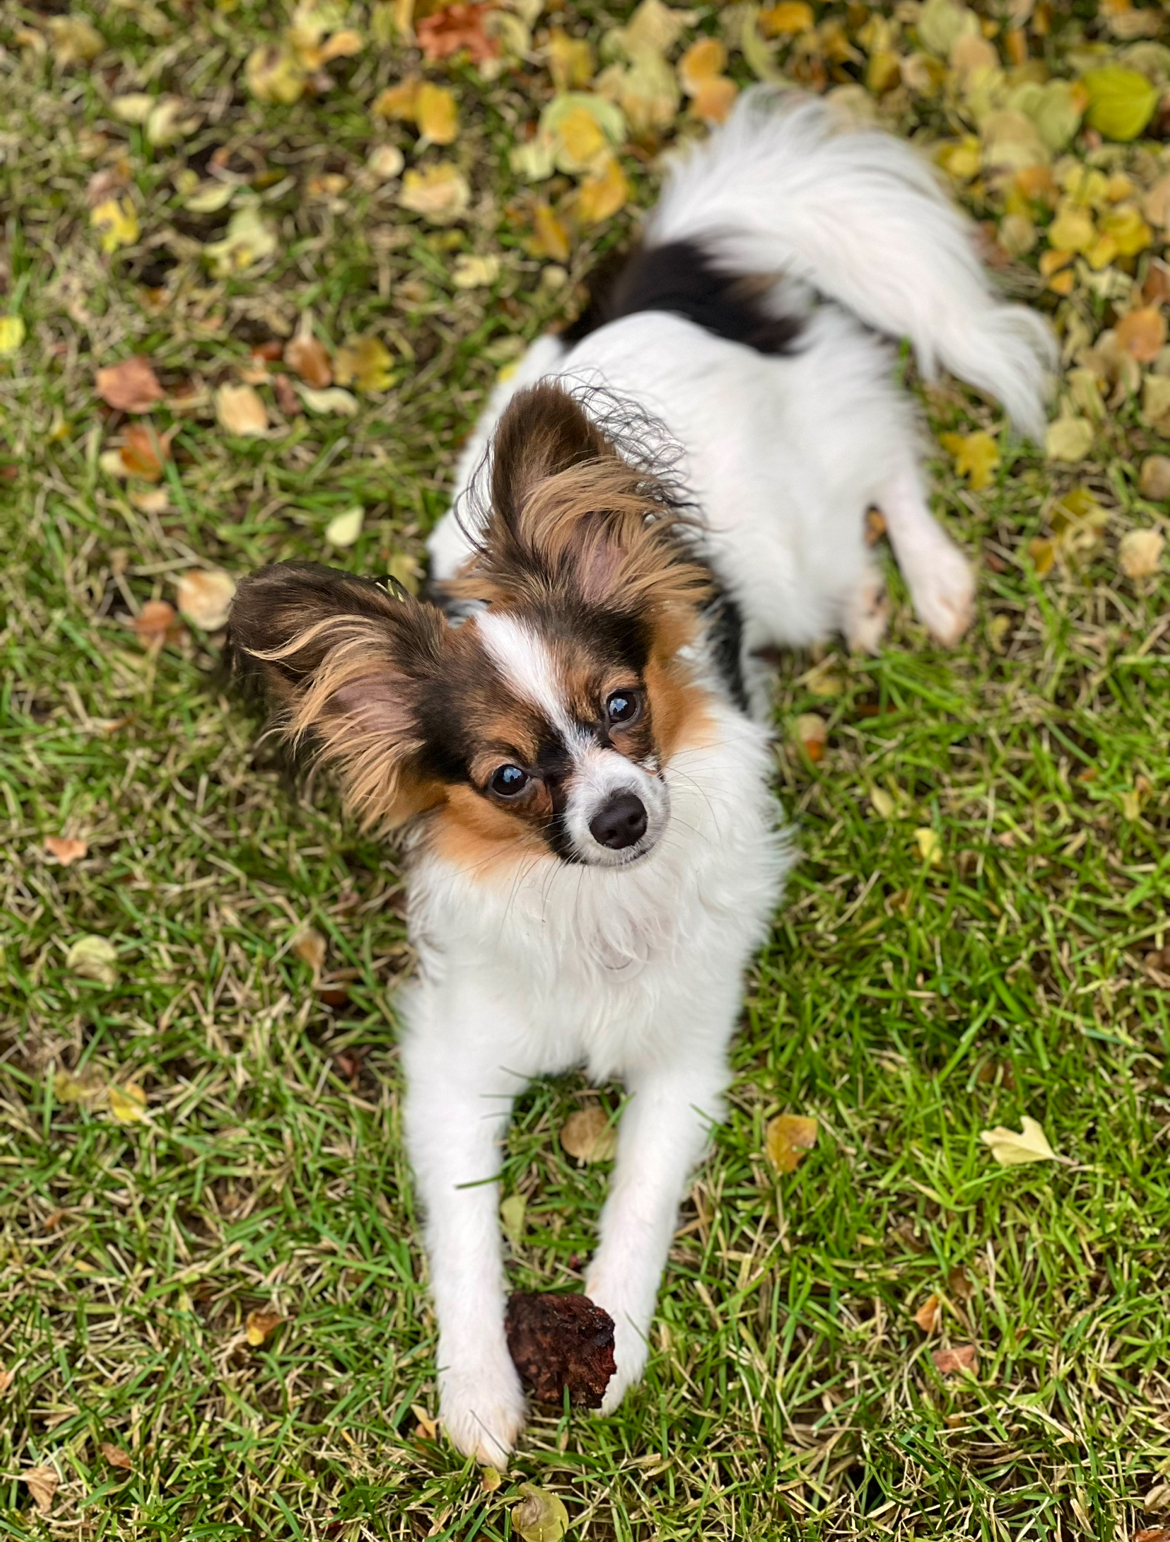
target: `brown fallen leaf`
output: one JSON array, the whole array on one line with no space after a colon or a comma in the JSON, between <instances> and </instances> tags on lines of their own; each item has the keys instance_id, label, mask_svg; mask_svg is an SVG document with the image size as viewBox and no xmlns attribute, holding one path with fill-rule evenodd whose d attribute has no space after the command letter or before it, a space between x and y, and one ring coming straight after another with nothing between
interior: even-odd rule
<instances>
[{"instance_id":1,"label":"brown fallen leaf","mask_svg":"<svg viewBox=\"0 0 1170 1542\"><path fill-rule=\"evenodd\" d=\"M421 1405L414 1404L411 1410L418 1422L416 1432L419 1437L432 1441L438 1440L438 1420L430 1415Z\"/></svg>"},{"instance_id":2,"label":"brown fallen leaf","mask_svg":"<svg viewBox=\"0 0 1170 1542\"><path fill-rule=\"evenodd\" d=\"M147 481L157 481L161 479L165 464L172 460L171 441L178 428L172 428L161 435L149 424L133 423L126 426L120 451L120 459L126 472Z\"/></svg>"},{"instance_id":3,"label":"brown fallen leaf","mask_svg":"<svg viewBox=\"0 0 1170 1542\"><path fill-rule=\"evenodd\" d=\"M205 632L216 632L226 624L236 588L235 580L222 569L192 569L180 579L177 588L178 608L184 618Z\"/></svg>"},{"instance_id":4,"label":"brown fallen leaf","mask_svg":"<svg viewBox=\"0 0 1170 1542\"><path fill-rule=\"evenodd\" d=\"M1149 577L1159 571L1165 543L1165 536L1157 529L1129 530L1119 543L1118 556L1119 566L1126 577L1133 578Z\"/></svg>"},{"instance_id":5,"label":"brown fallen leaf","mask_svg":"<svg viewBox=\"0 0 1170 1542\"><path fill-rule=\"evenodd\" d=\"M99 396L113 409L140 414L149 410L166 395L148 359L138 354L113 365L97 369L95 376L95 387Z\"/></svg>"},{"instance_id":6,"label":"brown fallen leaf","mask_svg":"<svg viewBox=\"0 0 1170 1542\"><path fill-rule=\"evenodd\" d=\"M565 1123L560 1133L560 1143L568 1155L582 1162L589 1163L613 1160L617 1146L617 1135L605 1110L599 1105L591 1105L572 1114Z\"/></svg>"},{"instance_id":7,"label":"brown fallen leaf","mask_svg":"<svg viewBox=\"0 0 1170 1542\"><path fill-rule=\"evenodd\" d=\"M1144 458L1141 465L1139 477L1139 489L1144 497L1155 502L1170 501L1170 456L1160 455L1152 455Z\"/></svg>"},{"instance_id":8,"label":"brown fallen leaf","mask_svg":"<svg viewBox=\"0 0 1170 1542\"><path fill-rule=\"evenodd\" d=\"M61 866L66 867L86 856L88 852L88 845L84 840L53 836L44 837L43 845L46 852L53 857Z\"/></svg>"},{"instance_id":9,"label":"brown fallen leaf","mask_svg":"<svg viewBox=\"0 0 1170 1542\"><path fill-rule=\"evenodd\" d=\"M110 1465L122 1470L133 1471L133 1461L130 1455L122 1448L111 1443L102 1443L99 1448L101 1453Z\"/></svg>"},{"instance_id":10,"label":"brown fallen leaf","mask_svg":"<svg viewBox=\"0 0 1170 1542\"><path fill-rule=\"evenodd\" d=\"M974 1345L965 1345L952 1348L939 1349L932 1352L932 1359L940 1374L946 1375L965 1370L975 1373L978 1367L978 1354Z\"/></svg>"},{"instance_id":11,"label":"brown fallen leaf","mask_svg":"<svg viewBox=\"0 0 1170 1542\"><path fill-rule=\"evenodd\" d=\"M301 401L290 379L285 374L275 374L272 383L280 411L287 417L296 417L301 411Z\"/></svg>"},{"instance_id":12,"label":"brown fallen leaf","mask_svg":"<svg viewBox=\"0 0 1170 1542\"><path fill-rule=\"evenodd\" d=\"M947 1281L947 1288L952 1297L964 1304L970 1300L975 1290L975 1284L972 1280L963 1266L955 1266L948 1272Z\"/></svg>"},{"instance_id":13,"label":"brown fallen leaf","mask_svg":"<svg viewBox=\"0 0 1170 1542\"><path fill-rule=\"evenodd\" d=\"M15 1377L15 1372L8 1369L0 1370L0 1395L8 1391Z\"/></svg>"},{"instance_id":14,"label":"brown fallen leaf","mask_svg":"<svg viewBox=\"0 0 1170 1542\"><path fill-rule=\"evenodd\" d=\"M261 1347L271 1332L287 1319L281 1314L253 1310L248 1313L245 1325L245 1335L248 1344L253 1347Z\"/></svg>"},{"instance_id":15,"label":"brown fallen leaf","mask_svg":"<svg viewBox=\"0 0 1170 1542\"><path fill-rule=\"evenodd\" d=\"M942 1306L939 1295L932 1293L914 1315L913 1319L919 1328L925 1333L930 1334L936 1332L941 1325L942 1313Z\"/></svg>"},{"instance_id":16,"label":"brown fallen leaf","mask_svg":"<svg viewBox=\"0 0 1170 1542\"><path fill-rule=\"evenodd\" d=\"M616 1368L614 1356L614 1323L608 1313L581 1294L517 1293L509 1298L505 1322L508 1349L526 1391L537 1401L561 1405L567 1389L572 1407L600 1408L607 1385Z\"/></svg>"},{"instance_id":17,"label":"brown fallen leaf","mask_svg":"<svg viewBox=\"0 0 1170 1542\"><path fill-rule=\"evenodd\" d=\"M1170 1542L1170 1528L1157 1526L1159 1527L1144 1528L1134 1532L1132 1542Z\"/></svg>"},{"instance_id":18,"label":"brown fallen leaf","mask_svg":"<svg viewBox=\"0 0 1170 1542\"><path fill-rule=\"evenodd\" d=\"M57 1471L51 1466L43 1465L23 1470L19 1475L28 1488L37 1510L42 1515L51 1513L53 1499L60 1481Z\"/></svg>"},{"instance_id":19,"label":"brown fallen leaf","mask_svg":"<svg viewBox=\"0 0 1170 1542\"><path fill-rule=\"evenodd\" d=\"M1142 307L1131 311L1120 318L1115 328L1117 345L1141 363L1151 363L1156 360L1167 340L1167 322L1161 311L1155 307Z\"/></svg>"},{"instance_id":20,"label":"brown fallen leaf","mask_svg":"<svg viewBox=\"0 0 1170 1542\"><path fill-rule=\"evenodd\" d=\"M254 387L247 385L223 384L215 391L215 405L216 415L221 427L227 432L242 437L253 437L265 434L268 427L267 411L263 401Z\"/></svg>"},{"instance_id":21,"label":"brown fallen leaf","mask_svg":"<svg viewBox=\"0 0 1170 1542\"><path fill-rule=\"evenodd\" d=\"M133 627L139 642L146 648L158 650L167 642L175 642L181 638L184 630L179 622L175 608L165 601L153 600L145 603L139 615L134 618Z\"/></svg>"},{"instance_id":22,"label":"brown fallen leaf","mask_svg":"<svg viewBox=\"0 0 1170 1542\"><path fill-rule=\"evenodd\" d=\"M827 724L824 718L816 713L798 715L793 726L793 736L796 743L814 764L818 763L823 759L827 741Z\"/></svg>"},{"instance_id":23,"label":"brown fallen leaf","mask_svg":"<svg viewBox=\"0 0 1170 1542\"><path fill-rule=\"evenodd\" d=\"M484 31L485 20L494 7L488 0L482 0L478 3L464 3L460 0L451 3L419 21L416 29L419 46L425 59L431 62L447 58L465 49L474 63L480 64L499 55L499 42Z\"/></svg>"},{"instance_id":24,"label":"brown fallen leaf","mask_svg":"<svg viewBox=\"0 0 1170 1542\"><path fill-rule=\"evenodd\" d=\"M322 389L332 384L333 374L328 353L321 342L312 336L311 323L306 316L302 321L297 333L285 346L283 355L285 363L310 387Z\"/></svg>"},{"instance_id":25,"label":"brown fallen leaf","mask_svg":"<svg viewBox=\"0 0 1170 1542\"><path fill-rule=\"evenodd\" d=\"M792 1174L807 1153L815 1147L819 1132L818 1121L813 1118L788 1114L779 1114L769 1121L765 1131L765 1151L769 1160L779 1173Z\"/></svg>"},{"instance_id":26,"label":"brown fallen leaf","mask_svg":"<svg viewBox=\"0 0 1170 1542\"><path fill-rule=\"evenodd\" d=\"M295 934L291 942L292 951L313 970L314 975L318 975L322 969L326 958L326 940L322 934L313 927L306 925Z\"/></svg>"}]
</instances>

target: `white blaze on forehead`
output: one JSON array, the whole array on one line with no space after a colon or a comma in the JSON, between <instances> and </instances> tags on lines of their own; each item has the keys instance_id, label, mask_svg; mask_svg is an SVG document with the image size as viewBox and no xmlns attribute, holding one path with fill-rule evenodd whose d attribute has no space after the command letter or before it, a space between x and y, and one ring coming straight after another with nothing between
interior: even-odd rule
<instances>
[{"instance_id":1,"label":"white blaze on forehead","mask_svg":"<svg viewBox=\"0 0 1170 1542\"><path fill-rule=\"evenodd\" d=\"M475 619L485 651L507 682L518 695L539 709L551 725L559 731L568 743L581 737L581 731L569 714L551 653L544 639L529 626L513 617L488 610L479 614Z\"/></svg>"}]
</instances>

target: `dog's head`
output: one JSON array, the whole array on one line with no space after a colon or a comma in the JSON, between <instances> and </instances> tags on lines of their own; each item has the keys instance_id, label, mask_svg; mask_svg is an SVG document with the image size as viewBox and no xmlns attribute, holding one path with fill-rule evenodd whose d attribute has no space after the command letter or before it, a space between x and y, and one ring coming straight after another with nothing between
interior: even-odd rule
<instances>
[{"instance_id":1,"label":"dog's head","mask_svg":"<svg viewBox=\"0 0 1170 1542\"><path fill-rule=\"evenodd\" d=\"M679 744L701 727L702 697L679 654L694 637L709 574L695 556L686 525L660 480L626 463L569 394L545 384L516 395L500 423L494 444L490 506L475 555L449 589L451 596L481 604L461 626L451 626L440 609L352 575L312 565L279 564L242 583L230 618L234 648L253 662L284 706L288 733L311 737L340 770L349 803L369 822L393 826L426 812L433 841L452 859L477 868L526 853L552 853L566 861L616 868L653 850L670 818L662 767Z\"/></svg>"}]
</instances>

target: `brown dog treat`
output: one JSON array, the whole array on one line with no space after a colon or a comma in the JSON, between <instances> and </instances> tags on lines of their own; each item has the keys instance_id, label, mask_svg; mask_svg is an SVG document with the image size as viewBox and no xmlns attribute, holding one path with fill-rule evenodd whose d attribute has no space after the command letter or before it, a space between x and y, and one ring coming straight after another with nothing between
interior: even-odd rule
<instances>
[{"instance_id":1,"label":"brown dog treat","mask_svg":"<svg viewBox=\"0 0 1170 1542\"><path fill-rule=\"evenodd\" d=\"M573 1407L600 1408L606 1387L616 1368L614 1354L614 1323L607 1313L582 1294L516 1293L509 1298L505 1322L508 1348L526 1391L536 1402L562 1404L566 1386Z\"/></svg>"}]
</instances>

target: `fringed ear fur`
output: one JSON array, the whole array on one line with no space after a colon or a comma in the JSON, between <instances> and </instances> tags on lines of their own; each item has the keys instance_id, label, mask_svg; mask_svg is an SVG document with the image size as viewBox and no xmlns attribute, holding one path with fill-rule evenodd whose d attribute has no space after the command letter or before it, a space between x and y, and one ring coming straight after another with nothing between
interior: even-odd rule
<instances>
[{"instance_id":1,"label":"fringed ear fur","mask_svg":"<svg viewBox=\"0 0 1170 1542\"><path fill-rule=\"evenodd\" d=\"M418 723L419 700L439 669L446 624L440 611L353 575L313 564L276 564L242 581L234 601L229 624L231 649L241 672L258 679L281 706L284 735L297 742L310 735L321 755L339 768L347 801L367 824L397 825L440 799L442 790L419 775L417 761L422 745Z\"/></svg>"},{"instance_id":2,"label":"fringed ear fur","mask_svg":"<svg viewBox=\"0 0 1170 1542\"><path fill-rule=\"evenodd\" d=\"M490 516L479 550L464 574L446 587L454 595L497 602L537 600L568 591L591 605L641 611L700 601L709 585L709 574L694 552L691 523L659 478L626 462L572 396L554 384L544 383L515 394L499 422L493 447Z\"/></svg>"}]
</instances>

